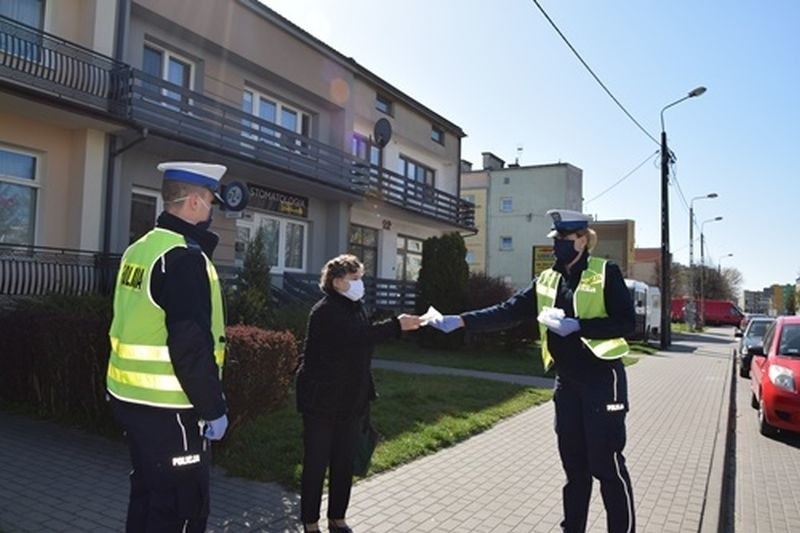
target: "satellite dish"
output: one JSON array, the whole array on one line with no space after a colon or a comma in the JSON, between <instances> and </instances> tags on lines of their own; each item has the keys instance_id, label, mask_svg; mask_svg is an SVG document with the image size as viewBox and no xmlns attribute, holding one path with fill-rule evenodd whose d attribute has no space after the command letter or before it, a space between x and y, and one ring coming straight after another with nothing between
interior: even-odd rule
<instances>
[{"instance_id":1,"label":"satellite dish","mask_svg":"<svg viewBox=\"0 0 800 533\"><path fill-rule=\"evenodd\" d=\"M392 132L391 124L387 118L380 118L375 124L373 137L377 146L382 149L388 144L391 138Z\"/></svg>"}]
</instances>

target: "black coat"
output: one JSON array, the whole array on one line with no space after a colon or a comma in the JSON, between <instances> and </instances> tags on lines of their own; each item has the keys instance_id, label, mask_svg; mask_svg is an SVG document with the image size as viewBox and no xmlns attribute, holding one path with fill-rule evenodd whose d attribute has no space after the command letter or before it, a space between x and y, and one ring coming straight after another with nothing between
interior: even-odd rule
<instances>
[{"instance_id":1,"label":"black coat","mask_svg":"<svg viewBox=\"0 0 800 533\"><path fill-rule=\"evenodd\" d=\"M371 324L361 301L355 302L337 293L328 293L312 307L309 317L303 359L298 371L296 392L298 411L307 415L348 418L365 414L369 401L376 397L370 367L375 343L399 336L401 331L399 321L395 318Z\"/></svg>"}]
</instances>

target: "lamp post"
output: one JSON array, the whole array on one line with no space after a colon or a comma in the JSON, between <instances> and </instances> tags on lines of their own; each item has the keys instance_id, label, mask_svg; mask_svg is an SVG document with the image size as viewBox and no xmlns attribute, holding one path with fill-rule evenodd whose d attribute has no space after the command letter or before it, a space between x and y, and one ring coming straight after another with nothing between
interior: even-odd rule
<instances>
[{"instance_id":1,"label":"lamp post","mask_svg":"<svg viewBox=\"0 0 800 533\"><path fill-rule=\"evenodd\" d=\"M687 99L699 96L706 92L706 88L701 86L694 89L685 96L663 107L660 112L661 126L661 238L661 311L660 338L660 348L665 351L671 343L671 307L670 284L671 263L669 239L668 178L669 172L670 154L668 149L667 138L664 123L664 114L665 110Z\"/></svg>"},{"instance_id":2,"label":"lamp post","mask_svg":"<svg viewBox=\"0 0 800 533\"><path fill-rule=\"evenodd\" d=\"M729 253L720 257L717 263L718 265L718 273L721 277L721 261L726 258L733 257L734 254L733 253Z\"/></svg>"},{"instance_id":3,"label":"lamp post","mask_svg":"<svg viewBox=\"0 0 800 533\"><path fill-rule=\"evenodd\" d=\"M689 282L688 306L687 307L690 311L691 316L687 321L690 330L694 330L697 316L696 309L694 279L693 250L694 244L693 231L694 225L693 202L696 200L718 198L718 193L710 193L705 195L693 197L690 201L689 220Z\"/></svg>"},{"instance_id":4,"label":"lamp post","mask_svg":"<svg viewBox=\"0 0 800 533\"><path fill-rule=\"evenodd\" d=\"M701 224L700 240L701 254L700 299L700 304L699 323L703 326L705 322L704 309L704 275L705 271L704 256L704 235L703 228L706 223L713 222L717 222L723 220L723 216L718 216L713 218L705 220Z\"/></svg>"}]
</instances>

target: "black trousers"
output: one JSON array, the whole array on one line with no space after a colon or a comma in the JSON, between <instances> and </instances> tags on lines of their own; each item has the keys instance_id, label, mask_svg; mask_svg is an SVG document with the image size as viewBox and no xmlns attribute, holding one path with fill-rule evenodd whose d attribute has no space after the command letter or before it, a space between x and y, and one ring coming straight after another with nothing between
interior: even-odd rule
<instances>
[{"instance_id":1,"label":"black trousers","mask_svg":"<svg viewBox=\"0 0 800 533\"><path fill-rule=\"evenodd\" d=\"M303 415L303 439L304 451L301 487L301 518L303 523L316 523L319 519L323 485L326 472L330 467L328 508L327 515L329 519L344 519L350 498L353 476L353 463L359 428L360 419L356 417L348 419L325 418Z\"/></svg>"},{"instance_id":2,"label":"black trousers","mask_svg":"<svg viewBox=\"0 0 800 533\"><path fill-rule=\"evenodd\" d=\"M556 411L556 428L559 452L567 480L563 490L564 519L561 524L562 530L569 533L585 532L593 478L600 480L602 496L607 516L607 530L612 533L622 532L631 533L635 530L635 520L632 487L622 452L626 441L625 418L628 406L626 373L621 361L615 361L593 375L589 383L581 383L558 377L554 396Z\"/></svg>"},{"instance_id":3,"label":"black trousers","mask_svg":"<svg viewBox=\"0 0 800 533\"><path fill-rule=\"evenodd\" d=\"M162 409L120 401L112 397L111 404L115 417L124 430L130 452L133 469L130 474L130 493L126 529L128 533L183 532L205 532L209 508L210 447L208 441L202 437L198 416L192 409L182 410Z\"/></svg>"}]
</instances>

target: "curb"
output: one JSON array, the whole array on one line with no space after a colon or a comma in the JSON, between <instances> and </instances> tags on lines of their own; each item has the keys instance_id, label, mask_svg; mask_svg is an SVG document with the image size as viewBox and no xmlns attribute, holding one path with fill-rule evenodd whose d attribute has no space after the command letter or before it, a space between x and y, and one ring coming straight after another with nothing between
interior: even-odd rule
<instances>
[{"instance_id":1,"label":"curb","mask_svg":"<svg viewBox=\"0 0 800 533\"><path fill-rule=\"evenodd\" d=\"M719 419L706 486L706 492L700 519L699 533L725 533L733 531L733 518L735 481L736 399L736 359L731 356L725 381Z\"/></svg>"}]
</instances>

